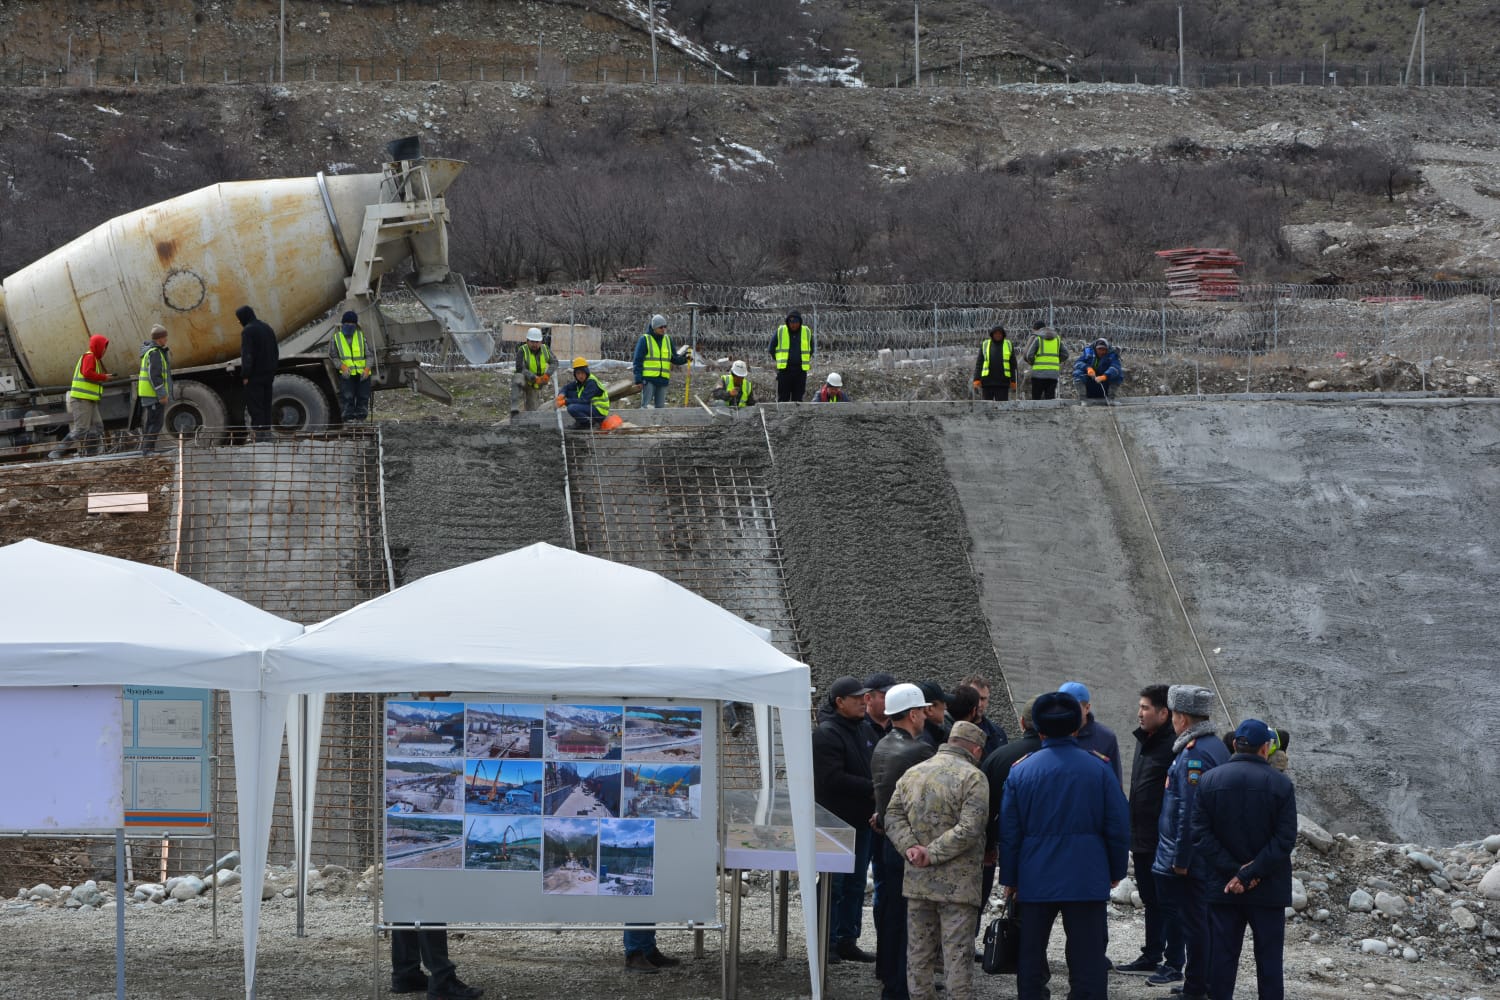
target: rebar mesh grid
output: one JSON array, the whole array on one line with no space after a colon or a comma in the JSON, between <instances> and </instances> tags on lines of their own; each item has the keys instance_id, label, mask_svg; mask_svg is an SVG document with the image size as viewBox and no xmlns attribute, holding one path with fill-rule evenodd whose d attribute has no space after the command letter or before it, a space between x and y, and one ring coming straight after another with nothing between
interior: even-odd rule
<instances>
[{"instance_id":1,"label":"rebar mesh grid","mask_svg":"<svg viewBox=\"0 0 1500 1000\"><path fill-rule=\"evenodd\" d=\"M769 457L765 450L734 451L672 429L644 429L601 435L571 435L566 438L574 526L579 551L656 572L770 632L774 645L800 661L802 646L786 592L785 575L768 485ZM721 742L721 775L725 787L758 787L760 777L752 720L743 712L738 733L725 730Z\"/></svg>"}]
</instances>

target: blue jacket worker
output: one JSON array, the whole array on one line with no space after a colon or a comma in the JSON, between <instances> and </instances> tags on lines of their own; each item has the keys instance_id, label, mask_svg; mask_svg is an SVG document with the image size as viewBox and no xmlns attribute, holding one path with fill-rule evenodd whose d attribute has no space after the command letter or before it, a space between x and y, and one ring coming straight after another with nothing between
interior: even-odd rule
<instances>
[{"instance_id":1,"label":"blue jacket worker","mask_svg":"<svg viewBox=\"0 0 1500 1000\"><path fill-rule=\"evenodd\" d=\"M585 429L603 423L610 413L610 398L607 390L601 381L590 372L586 358L576 357L572 363L573 382L565 387L558 404L566 407L568 414L575 422L575 428Z\"/></svg>"},{"instance_id":2,"label":"blue jacket worker","mask_svg":"<svg viewBox=\"0 0 1500 1000\"><path fill-rule=\"evenodd\" d=\"M663 408L667 406L667 393L672 367L687 364L691 358L691 348L684 347L674 350L671 338L667 332L667 319L659 313L651 317L648 327L636 344L632 363L635 386L642 388L642 407Z\"/></svg>"},{"instance_id":3,"label":"blue jacket worker","mask_svg":"<svg viewBox=\"0 0 1500 1000\"><path fill-rule=\"evenodd\" d=\"M1209 720L1215 698L1213 691L1194 685L1172 685L1168 690L1168 704L1176 737L1173 743L1173 762L1168 770L1158 828L1158 842L1153 866L1170 951L1176 952L1169 942L1180 941L1184 944L1184 968L1175 970L1169 966L1146 981L1157 986L1181 981L1183 1000L1192 1000L1206 996L1208 960L1208 915L1204 898L1203 871L1194 854L1191 823L1199 785L1204 775L1228 760L1230 754Z\"/></svg>"},{"instance_id":4,"label":"blue jacket worker","mask_svg":"<svg viewBox=\"0 0 1500 1000\"><path fill-rule=\"evenodd\" d=\"M1017 900L1020 923L1020 950L1017 983L1018 1000L1045 1000L1049 995L1048 939L1057 917L1061 915L1067 940L1065 951L1073 1000L1107 1000L1106 922L1109 891L1127 874L1130 831L1127 802L1118 780L1104 760L1078 746L1076 734L1084 722L1081 707L1075 697L1055 691L1038 697L1032 705L1032 721L1043 741L1041 749L1013 764L1004 788L1000 830L1000 879L1008 897Z\"/></svg>"},{"instance_id":5,"label":"blue jacket worker","mask_svg":"<svg viewBox=\"0 0 1500 1000\"><path fill-rule=\"evenodd\" d=\"M1118 354L1107 339L1101 337L1083 350L1073 367L1073 382L1082 387L1087 399L1105 399L1115 394L1116 390L1123 382L1124 374Z\"/></svg>"},{"instance_id":6,"label":"blue jacket worker","mask_svg":"<svg viewBox=\"0 0 1500 1000\"><path fill-rule=\"evenodd\" d=\"M1209 916L1209 954L1208 996L1213 1000L1232 1000L1246 927L1252 931L1259 1000L1284 1000L1283 958L1286 908L1292 905L1291 854L1297 835L1297 809L1292 781L1268 763L1274 744L1272 730L1261 720L1247 719L1233 732L1233 757L1201 778L1192 822L1193 842L1203 876Z\"/></svg>"}]
</instances>

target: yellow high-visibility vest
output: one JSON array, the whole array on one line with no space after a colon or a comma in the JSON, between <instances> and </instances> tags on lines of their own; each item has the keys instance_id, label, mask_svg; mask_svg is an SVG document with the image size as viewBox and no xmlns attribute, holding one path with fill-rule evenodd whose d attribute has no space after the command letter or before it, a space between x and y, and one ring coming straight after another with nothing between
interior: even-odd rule
<instances>
[{"instance_id":1,"label":"yellow high-visibility vest","mask_svg":"<svg viewBox=\"0 0 1500 1000\"><path fill-rule=\"evenodd\" d=\"M1032 365L1032 372L1058 372L1060 368L1060 352L1061 342L1059 337L1043 337L1038 339L1038 344L1035 359Z\"/></svg>"},{"instance_id":2,"label":"yellow high-visibility vest","mask_svg":"<svg viewBox=\"0 0 1500 1000\"><path fill-rule=\"evenodd\" d=\"M341 363L349 368L349 375L364 377L368 372L368 361L365 337L362 330L356 326L352 335L346 335L341 325L335 332L334 339Z\"/></svg>"},{"instance_id":3,"label":"yellow high-visibility vest","mask_svg":"<svg viewBox=\"0 0 1500 1000\"><path fill-rule=\"evenodd\" d=\"M1012 349L1010 341L1006 338L1003 342L1003 374L1008 380L1012 375ZM992 338L987 338L983 344L983 365L981 371L981 379L989 377L990 371Z\"/></svg>"},{"instance_id":4,"label":"yellow high-visibility vest","mask_svg":"<svg viewBox=\"0 0 1500 1000\"><path fill-rule=\"evenodd\" d=\"M139 399L155 399L157 395L156 391L150 380L150 362L153 352L162 353L164 386L167 394L170 395L171 378L170 364L166 355L162 348L152 345L142 356L137 385L137 394Z\"/></svg>"},{"instance_id":5,"label":"yellow high-visibility vest","mask_svg":"<svg viewBox=\"0 0 1500 1000\"><path fill-rule=\"evenodd\" d=\"M659 339L651 334L646 334L647 354L643 362L643 378L670 378L672 347L670 335L664 335Z\"/></svg>"},{"instance_id":6,"label":"yellow high-visibility vest","mask_svg":"<svg viewBox=\"0 0 1500 1000\"><path fill-rule=\"evenodd\" d=\"M742 407L747 406L752 392L752 385L749 376L741 379L740 394L738 401L731 396L727 401L728 405ZM733 380L734 376L730 373L722 376L722 385L727 392L734 388Z\"/></svg>"},{"instance_id":7,"label":"yellow high-visibility vest","mask_svg":"<svg viewBox=\"0 0 1500 1000\"><path fill-rule=\"evenodd\" d=\"M790 348L790 333L788 327L784 324L779 327L777 345L774 357L777 370L785 370L789 362ZM801 363L802 371L806 372L810 371L812 347L810 328L805 323L800 327L801 355Z\"/></svg>"},{"instance_id":8,"label":"yellow high-visibility vest","mask_svg":"<svg viewBox=\"0 0 1500 1000\"><path fill-rule=\"evenodd\" d=\"M71 398L83 400L98 401L102 399L102 384L85 378L82 372L82 362L89 352L85 352L80 358L76 365L69 394Z\"/></svg>"}]
</instances>

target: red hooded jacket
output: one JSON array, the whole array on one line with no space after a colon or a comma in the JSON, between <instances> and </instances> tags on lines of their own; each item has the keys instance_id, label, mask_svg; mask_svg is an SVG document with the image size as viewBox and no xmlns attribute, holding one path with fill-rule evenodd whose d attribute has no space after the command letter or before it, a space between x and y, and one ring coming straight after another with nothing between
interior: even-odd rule
<instances>
[{"instance_id":1,"label":"red hooded jacket","mask_svg":"<svg viewBox=\"0 0 1500 1000\"><path fill-rule=\"evenodd\" d=\"M81 373L84 378L95 382L104 383L112 376L104 370L102 362L105 353L109 345L109 339L102 335L91 335L89 342L89 351L82 356Z\"/></svg>"}]
</instances>

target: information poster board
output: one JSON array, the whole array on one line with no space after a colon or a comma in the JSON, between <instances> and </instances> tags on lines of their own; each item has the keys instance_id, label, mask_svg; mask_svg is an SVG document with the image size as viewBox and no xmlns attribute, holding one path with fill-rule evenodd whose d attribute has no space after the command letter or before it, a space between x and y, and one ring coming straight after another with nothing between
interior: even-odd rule
<instances>
[{"instance_id":1,"label":"information poster board","mask_svg":"<svg viewBox=\"0 0 1500 1000\"><path fill-rule=\"evenodd\" d=\"M123 762L126 828L206 832L213 826L209 762L212 692L205 689L165 687L125 687L123 709Z\"/></svg>"},{"instance_id":2,"label":"information poster board","mask_svg":"<svg viewBox=\"0 0 1500 1000\"><path fill-rule=\"evenodd\" d=\"M0 744L7 750L8 762L0 771L0 830L33 832L101 832L119 830L124 819L120 768L122 725L122 690L116 686L83 686L75 687L6 687L0 695Z\"/></svg>"},{"instance_id":3,"label":"information poster board","mask_svg":"<svg viewBox=\"0 0 1500 1000\"><path fill-rule=\"evenodd\" d=\"M497 694L466 694L440 700L393 698L384 704L385 911L388 921L519 923L710 922L715 919L718 836L717 702L658 698L635 700L572 697L545 701Z\"/></svg>"}]
</instances>

